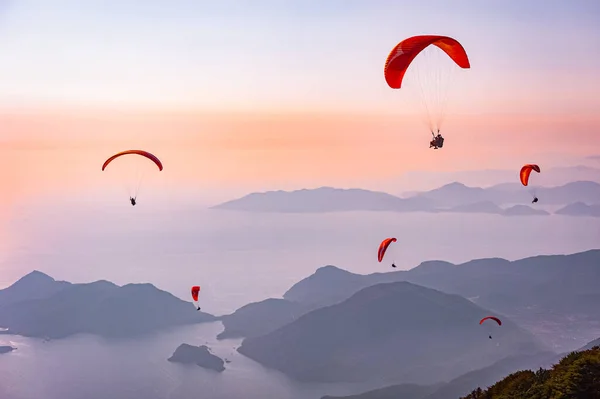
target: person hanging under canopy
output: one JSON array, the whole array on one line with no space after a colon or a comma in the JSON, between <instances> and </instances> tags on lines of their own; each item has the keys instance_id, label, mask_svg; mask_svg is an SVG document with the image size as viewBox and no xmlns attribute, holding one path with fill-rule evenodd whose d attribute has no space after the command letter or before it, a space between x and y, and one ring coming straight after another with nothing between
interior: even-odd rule
<instances>
[{"instance_id":1,"label":"person hanging under canopy","mask_svg":"<svg viewBox=\"0 0 600 399\"><path fill-rule=\"evenodd\" d=\"M437 132L437 137L434 132L431 132L433 137L433 138L430 142L430 147L428 148L433 148L435 149L442 148L444 143L444 139L439 132L439 129Z\"/></svg>"}]
</instances>

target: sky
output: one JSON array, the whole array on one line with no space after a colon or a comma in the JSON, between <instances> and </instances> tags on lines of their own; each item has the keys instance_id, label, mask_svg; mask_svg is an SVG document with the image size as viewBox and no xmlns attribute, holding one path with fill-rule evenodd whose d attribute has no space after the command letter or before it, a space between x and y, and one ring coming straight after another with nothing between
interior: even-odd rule
<instances>
[{"instance_id":1,"label":"sky","mask_svg":"<svg viewBox=\"0 0 600 399\"><path fill-rule=\"evenodd\" d=\"M111 153L130 148L147 149L163 159L165 180L182 184L186 182L208 191L234 186L248 190L312 187L321 185L356 186L371 181L391 178L412 170L454 170L511 167L544 158L558 163L567 156L588 156L599 143L600 80L595 76L600 67L600 4L596 1L445 1L357 0L157 1L113 0L109 1L21 0L0 2L0 143L3 192L18 196L37 190L91 190L106 181L97 169ZM442 152L427 149L429 135L418 94L409 90L391 90L383 79L383 65L390 50L403 38L427 33L450 35L462 43L470 57L471 69L454 71L443 127L447 142Z\"/></svg>"}]
</instances>

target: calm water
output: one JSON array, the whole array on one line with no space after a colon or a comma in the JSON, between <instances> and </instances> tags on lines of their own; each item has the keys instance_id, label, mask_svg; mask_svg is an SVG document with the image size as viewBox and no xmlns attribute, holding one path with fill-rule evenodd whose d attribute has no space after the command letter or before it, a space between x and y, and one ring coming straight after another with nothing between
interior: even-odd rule
<instances>
[{"instance_id":1,"label":"calm water","mask_svg":"<svg viewBox=\"0 0 600 399\"><path fill-rule=\"evenodd\" d=\"M240 340L216 341L215 335L223 329L220 322L177 329L150 337L131 341L111 342L92 336L78 336L50 342L13 336L2 336L0 344L11 344L19 348L15 351L0 356L0 398L5 399L74 399L139 398L152 399L201 398L206 399L265 398L316 399L328 393L347 394L369 388L354 386L312 385L295 383L279 372L266 369L257 363L236 353L234 349L240 344ZM230 360L224 372L219 373L192 365L173 364L166 360L182 342L196 345L207 344L217 356Z\"/></svg>"}]
</instances>

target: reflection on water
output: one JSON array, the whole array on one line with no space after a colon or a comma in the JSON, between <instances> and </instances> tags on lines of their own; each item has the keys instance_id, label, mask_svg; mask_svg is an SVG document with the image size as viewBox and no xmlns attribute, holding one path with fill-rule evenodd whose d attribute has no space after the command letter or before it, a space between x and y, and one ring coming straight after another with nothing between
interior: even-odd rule
<instances>
[{"instance_id":1,"label":"reflection on water","mask_svg":"<svg viewBox=\"0 0 600 399\"><path fill-rule=\"evenodd\" d=\"M316 399L326 394L347 394L370 388L355 385L337 386L330 384L303 384L292 381L279 372L265 368L235 352L242 340L229 340L217 341L215 337L223 329L220 322L181 328L141 339L111 342L92 336L78 336L56 341L44 341L13 336L0 338L0 345L12 344L18 350L0 356L0 398L5 399L56 399L157 398L250 399L278 398L285 399ZM173 364L166 360L180 344L185 342L194 345L208 345L214 354L231 362L225 364L226 371L219 373L192 365Z\"/></svg>"}]
</instances>

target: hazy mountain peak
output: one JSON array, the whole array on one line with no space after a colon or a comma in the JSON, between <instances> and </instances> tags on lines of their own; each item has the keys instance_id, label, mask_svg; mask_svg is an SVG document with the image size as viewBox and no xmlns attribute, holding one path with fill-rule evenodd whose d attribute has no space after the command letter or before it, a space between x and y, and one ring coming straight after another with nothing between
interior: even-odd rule
<instances>
[{"instance_id":1,"label":"hazy mountain peak","mask_svg":"<svg viewBox=\"0 0 600 399\"><path fill-rule=\"evenodd\" d=\"M332 265L327 265L321 267L316 270L314 274L318 274L322 275L329 274L341 273L346 274L352 274L348 271Z\"/></svg>"},{"instance_id":2,"label":"hazy mountain peak","mask_svg":"<svg viewBox=\"0 0 600 399\"><path fill-rule=\"evenodd\" d=\"M55 279L44 273L37 270L33 270L33 271L24 276L16 282L14 284L26 283L53 282L55 281Z\"/></svg>"}]
</instances>

